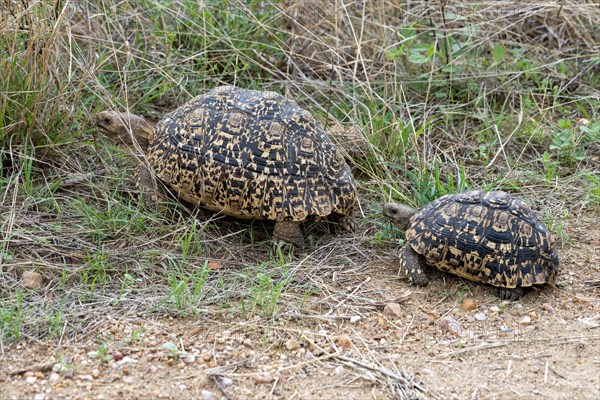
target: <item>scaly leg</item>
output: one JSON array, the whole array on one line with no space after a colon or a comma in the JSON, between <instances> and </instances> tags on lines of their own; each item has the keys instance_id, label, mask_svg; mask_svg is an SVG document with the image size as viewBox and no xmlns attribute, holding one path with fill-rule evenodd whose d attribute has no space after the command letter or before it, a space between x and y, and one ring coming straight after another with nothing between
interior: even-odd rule
<instances>
[{"instance_id":1,"label":"scaly leg","mask_svg":"<svg viewBox=\"0 0 600 400\"><path fill-rule=\"evenodd\" d=\"M156 211L159 207L159 203L164 201L166 197L162 185L144 163L141 163L137 172L137 183L139 190L139 201L143 206Z\"/></svg>"},{"instance_id":2,"label":"scaly leg","mask_svg":"<svg viewBox=\"0 0 600 400\"><path fill-rule=\"evenodd\" d=\"M400 252L400 261L401 269L403 269L408 276L410 281L415 284L422 287L427 285L428 279L425 274L426 262L422 255L415 252L410 245L405 245Z\"/></svg>"},{"instance_id":3,"label":"scaly leg","mask_svg":"<svg viewBox=\"0 0 600 400\"><path fill-rule=\"evenodd\" d=\"M275 246L280 248L283 250L293 247L302 248L304 245L304 236L301 230L301 221L279 221L275 223L273 235L273 241Z\"/></svg>"}]
</instances>

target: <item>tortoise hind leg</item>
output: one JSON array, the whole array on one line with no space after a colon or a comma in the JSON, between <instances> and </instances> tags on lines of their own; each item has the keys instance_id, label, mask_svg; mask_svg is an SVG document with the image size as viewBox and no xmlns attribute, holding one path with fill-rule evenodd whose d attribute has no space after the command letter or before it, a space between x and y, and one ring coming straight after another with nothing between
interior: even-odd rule
<instances>
[{"instance_id":1,"label":"tortoise hind leg","mask_svg":"<svg viewBox=\"0 0 600 400\"><path fill-rule=\"evenodd\" d=\"M505 300L517 300L523 296L524 292L522 288L518 287L516 288L500 288L499 293L499 295L500 299Z\"/></svg>"},{"instance_id":2,"label":"tortoise hind leg","mask_svg":"<svg viewBox=\"0 0 600 400\"><path fill-rule=\"evenodd\" d=\"M304 236L301 230L301 221L277 221L274 226L273 241L275 246L284 249L292 247L302 248L304 245Z\"/></svg>"},{"instance_id":3,"label":"tortoise hind leg","mask_svg":"<svg viewBox=\"0 0 600 400\"><path fill-rule=\"evenodd\" d=\"M400 252L400 261L401 269L403 269L408 276L410 281L415 284L422 287L427 285L428 279L425 273L426 263L423 256L414 251L410 245L405 245Z\"/></svg>"}]
</instances>

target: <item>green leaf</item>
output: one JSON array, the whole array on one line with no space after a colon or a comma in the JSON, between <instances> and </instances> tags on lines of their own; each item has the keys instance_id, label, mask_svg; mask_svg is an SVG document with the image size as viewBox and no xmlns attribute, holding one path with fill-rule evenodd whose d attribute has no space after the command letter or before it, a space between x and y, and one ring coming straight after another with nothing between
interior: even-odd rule
<instances>
[{"instance_id":1,"label":"green leaf","mask_svg":"<svg viewBox=\"0 0 600 400\"><path fill-rule=\"evenodd\" d=\"M401 39L405 39L412 38L416 36L416 32L413 26L411 25L404 25L399 27L398 33Z\"/></svg>"},{"instance_id":2,"label":"green leaf","mask_svg":"<svg viewBox=\"0 0 600 400\"><path fill-rule=\"evenodd\" d=\"M559 119L557 122L558 126L563 129L567 129L571 128L571 125L572 123L570 119Z\"/></svg>"},{"instance_id":3,"label":"green leaf","mask_svg":"<svg viewBox=\"0 0 600 400\"><path fill-rule=\"evenodd\" d=\"M452 64L451 64L442 68L442 71L446 73L455 74L457 70L457 68Z\"/></svg>"},{"instance_id":4,"label":"green leaf","mask_svg":"<svg viewBox=\"0 0 600 400\"><path fill-rule=\"evenodd\" d=\"M167 342L163 344L163 348L168 351L172 353L178 353L179 351L179 350L175 344L171 342Z\"/></svg>"},{"instance_id":5,"label":"green leaf","mask_svg":"<svg viewBox=\"0 0 600 400\"><path fill-rule=\"evenodd\" d=\"M402 47L398 47L390 50L388 52L387 57L389 60L393 60L398 58L404 55L404 50L403 45Z\"/></svg>"},{"instance_id":6,"label":"green leaf","mask_svg":"<svg viewBox=\"0 0 600 400\"><path fill-rule=\"evenodd\" d=\"M463 16L459 14L448 12L445 15L446 20L449 21L459 21L467 19Z\"/></svg>"},{"instance_id":7,"label":"green leaf","mask_svg":"<svg viewBox=\"0 0 600 400\"><path fill-rule=\"evenodd\" d=\"M496 44L493 49L492 52L493 59L495 64L499 64L504 58L506 53L504 47L500 44Z\"/></svg>"},{"instance_id":8,"label":"green leaf","mask_svg":"<svg viewBox=\"0 0 600 400\"><path fill-rule=\"evenodd\" d=\"M411 54L407 57L408 61L414 64L423 64L428 62L430 60L425 55L419 52L416 52L411 50Z\"/></svg>"}]
</instances>

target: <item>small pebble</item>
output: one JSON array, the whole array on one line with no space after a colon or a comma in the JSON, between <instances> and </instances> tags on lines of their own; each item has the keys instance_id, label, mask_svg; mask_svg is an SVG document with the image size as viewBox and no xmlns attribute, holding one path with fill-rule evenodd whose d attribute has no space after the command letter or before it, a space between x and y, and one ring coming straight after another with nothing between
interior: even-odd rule
<instances>
[{"instance_id":1,"label":"small pebble","mask_svg":"<svg viewBox=\"0 0 600 400\"><path fill-rule=\"evenodd\" d=\"M531 311L529 314L529 316L532 322L533 321L537 319L537 315L535 311Z\"/></svg>"},{"instance_id":2,"label":"small pebble","mask_svg":"<svg viewBox=\"0 0 600 400\"><path fill-rule=\"evenodd\" d=\"M306 361L307 360L312 360L316 357L314 355L311 351L307 351L304 357Z\"/></svg>"},{"instance_id":3,"label":"small pebble","mask_svg":"<svg viewBox=\"0 0 600 400\"><path fill-rule=\"evenodd\" d=\"M461 306L462 309L466 311L471 311L476 309L477 307L475 300L471 298L465 298L462 303Z\"/></svg>"},{"instance_id":4,"label":"small pebble","mask_svg":"<svg viewBox=\"0 0 600 400\"><path fill-rule=\"evenodd\" d=\"M346 335L344 334L339 338L338 343L340 346L346 349L348 349L352 346L352 342L350 338Z\"/></svg>"},{"instance_id":5,"label":"small pebble","mask_svg":"<svg viewBox=\"0 0 600 400\"><path fill-rule=\"evenodd\" d=\"M216 270L222 268L222 266L219 262L215 261L209 261L207 264L206 268L209 270Z\"/></svg>"},{"instance_id":6,"label":"small pebble","mask_svg":"<svg viewBox=\"0 0 600 400\"><path fill-rule=\"evenodd\" d=\"M294 338L290 338L290 339L286 341L285 346L288 350L296 350L300 348L301 346L299 342Z\"/></svg>"},{"instance_id":7,"label":"small pebble","mask_svg":"<svg viewBox=\"0 0 600 400\"><path fill-rule=\"evenodd\" d=\"M34 400L44 400L46 397L44 393L38 393L34 396Z\"/></svg>"},{"instance_id":8,"label":"small pebble","mask_svg":"<svg viewBox=\"0 0 600 400\"><path fill-rule=\"evenodd\" d=\"M33 384L37 381L37 377L33 376L29 376L26 378L26 382L29 384Z\"/></svg>"},{"instance_id":9,"label":"small pebble","mask_svg":"<svg viewBox=\"0 0 600 400\"><path fill-rule=\"evenodd\" d=\"M217 398L213 392L206 390L202 390L201 393L200 398L203 400L216 400Z\"/></svg>"},{"instance_id":10,"label":"small pebble","mask_svg":"<svg viewBox=\"0 0 600 400\"><path fill-rule=\"evenodd\" d=\"M60 375L55 372L51 373L48 379L51 384L55 383L60 379Z\"/></svg>"},{"instance_id":11,"label":"small pebble","mask_svg":"<svg viewBox=\"0 0 600 400\"><path fill-rule=\"evenodd\" d=\"M531 317L527 315L528 316L524 316L522 320L519 322L522 324L527 324L531 323Z\"/></svg>"},{"instance_id":12,"label":"small pebble","mask_svg":"<svg viewBox=\"0 0 600 400\"><path fill-rule=\"evenodd\" d=\"M99 377L100 375L100 371L97 369L93 369L91 373L92 377L95 379Z\"/></svg>"},{"instance_id":13,"label":"small pebble","mask_svg":"<svg viewBox=\"0 0 600 400\"><path fill-rule=\"evenodd\" d=\"M36 290L42 287L43 281L43 277L38 273L34 271L25 271L22 276L21 280L24 287L30 289Z\"/></svg>"},{"instance_id":14,"label":"small pebble","mask_svg":"<svg viewBox=\"0 0 600 400\"><path fill-rule=\"evenodd\" d=\"M453 334L457 336L462 336L462 327L458 321L453 318L449 316L446 316L441 318L438 322L438 324L443 331Z\"/></svg>"},{"instance_id":15,"label":"small pebble","mask_svg":"<svg viewBox=\"0 0 600 400\"><path fill-rule=\"evenodd\" d=\"M360 317L361 316L355 315L351 317L350 320L351 323L355 323L359 321L362 318Z\"/></svg>"},{"instance_id":16,"label":"small pebble","mask_svg":"<svg viewBox=\"0 0 600 400\"><path fill-rule=\"evenodd\" d=\"M256 384L265 384L272 383L274 380L273 375L268 372L259 372L254 375L254 379Z\"/></svg>"},{"instance_id":17,"label":"small pebble","mask_svg":"<svg viewBox=\"0 0 600 400\"><path fill-rule=\"evenodd\" d=\"M85 381L92 381L95 379L90 375L80 375L79 378L80 380Z\"/></svg>"},{"instance_id":18,"label":"small pebble","mask_svg":"<svg viewBox=\"0 0 600 400\"><path fill-rule=\"evenodd\" d=\"M500 309L497 305L494 305L490 307L490 311L493 312L497 313L498 311L499 313Z\"/></svg>"},{"instance_id":19,"label":"small pebble","mask_svg":"<svg viewBox=\"0 0 600 400\"><path fill-rule=\"evenodd\" d=\"M189 354L182 358L182 361L186 364L191 364L195 362L196 360L196 356L192 354Z\"/></svg>"},{"instance_id":20,"label":"small pebble","mask_svg":"<svg viewBox=\"0 0 600 400\"><path fill-rule=\"evenodd\" d=\"M129 376L125 376L122 378L123 382L130 384L134 383L136 379L135 378L134 376L128 375Z\"/></svg>"},{"instance_id":21,"label":"small pebble","mask_svg":"<svg viewBox=\"0 0 600 400\"><path fill-rule=\"evenodd\" d=\"M122 365L127 364L135 362L134 361L131 357L127 356L126 356L117 362L117 365Z\"/></svg>"},{"instance_id":22,"label":"small pebble","mask_svg":"<svg viewBox=\"0 0 600 400\"><path fill-rule=\"evenodd\" d=\"M485 314L486 313L481 312L474 315L474 318L479 321L485 321L487 318Z\"/></svg>"},{"instance_id":23,"label":"small pebble","mask_svg":"<svg viewBox=\"0 0 600 400\"><path fill-rule=\"evenodd\" d=\"M220 380L221 385L224 387L228 387L232 385L233 384L233 380L231 378L227 377L221 377Z\"/></svg>"},{"instance_id":24,"label":"small pebble","mask_svg":"<svg viewBox=\"0 0 600 400\"><path fill-rule=\"evenodd\" d=\"M344 373L344 369L343 366L338 366L334 369L334 373L337 375L342 375Z\"/></svg>"},{"instance_id":25,"label":"small pebble","mask_svg":"<svg viewBox=\"0 0 600 400\"><path fill-rule=\"evenodd\" d=\"M541 307L543 311L547 312L548 313L554 313L554 309L550 304L546 303L544 303Z\"/></svg>"},{"instance_id":26,"label":"small pebble","mask_svg":"<svg viewBox=\"0 0 600 400\"><path fill-rule=\"evenodd\" d=\"M402 315L401 308L400 304L391 302L385 305L383 312L384 315L391 316L401 317Z\"/></svg>"}]
</instances>

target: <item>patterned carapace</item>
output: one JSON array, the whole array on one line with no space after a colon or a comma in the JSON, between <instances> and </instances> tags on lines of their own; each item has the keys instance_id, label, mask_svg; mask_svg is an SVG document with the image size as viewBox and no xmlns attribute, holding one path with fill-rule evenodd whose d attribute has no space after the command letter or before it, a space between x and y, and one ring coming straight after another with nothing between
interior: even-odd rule
<instances>
[{"instance_id":1,"label":"patterned carapace","mask_svg":"<svg viewBox=\"0 0 600 400\"><path fill-rule=\"evenodd\" d=\"M522 201L505 192L499 191L488 192L474 190L463 193L443 196L422 208L410 220L410 224L406 234L407 244L426 259L427 263L440 269L473 281L481 282L504 288L524 287L556 282L559 262L554 237L540 222L533 211Z\"/></svg>"},{"instance_id":2,"label":"patterned carapace","mask_svg":"<svg viewBox=\"0 0 600 400\"><path fill-rule=\"evenodd\" d=\"M337 149L327 136L323 128L308 111L304 110L293 101L273 92L248 90L229 86L219 87L193 99L159 121L151 137L147 157L157 176L187 201L224 214L240 218L267 219L277 221L299 221L324 218L332 214L353 223L353 214L356 197L354 180L350 169Z\"/></svg>"}]
</instances>

